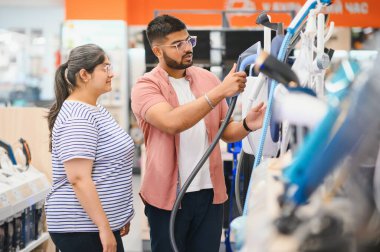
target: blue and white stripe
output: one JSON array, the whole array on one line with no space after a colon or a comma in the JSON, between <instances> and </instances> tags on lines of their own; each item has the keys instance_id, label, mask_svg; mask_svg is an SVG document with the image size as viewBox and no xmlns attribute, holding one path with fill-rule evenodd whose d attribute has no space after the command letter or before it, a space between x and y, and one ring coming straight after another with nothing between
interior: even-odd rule
<instances>
[{"instance_id":1,"label":"blue and white stripe","mask_svg":"<svg viewBox=\"0 0 380 252\"><path fill-rule=\"evenodd\" d=\"M132 167L134 151L134 144L131 138L117 123L106 109L100 105L96 106L74 101L65 101L58 115L53 129L52 140L52 158L53 180L52 188L46 199L45 207L48 227L49 232L97 232L98 229L81 206L66 175L63 162L76 158L90 159L94 161L92 173L92 177L112 230L118 230L131 220L134 214L132 192Z\"/></svg>"}]
</instances>

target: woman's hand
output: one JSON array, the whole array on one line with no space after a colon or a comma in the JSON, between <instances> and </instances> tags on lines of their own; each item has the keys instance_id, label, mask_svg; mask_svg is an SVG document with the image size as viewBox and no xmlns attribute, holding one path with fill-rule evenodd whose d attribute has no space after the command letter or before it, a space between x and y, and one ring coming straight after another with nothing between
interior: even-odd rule
<instances>
[{"instance_id":1,"label":"woman's hand","mask_svg":"<svg viewBox=\"0 0 380 252\"><path fill-rule=\"evenodd\" d=\"M99 229L99 234L103 249L103 252L116 252L117 248L117 245L115 237L111 229L109 227L107 228Z\"/></svg>"},{"instance_id":2,"label":"woman's hand","mask_svg":"<svg viewBox=\"0 0 380 252\"><path fill-rule=\"evenodd\" d=\"M125 226L121 228L120 233L121 237L122 237L128 234L130 229L130 222L128 222Z\"/></svg>"}]
</instances>

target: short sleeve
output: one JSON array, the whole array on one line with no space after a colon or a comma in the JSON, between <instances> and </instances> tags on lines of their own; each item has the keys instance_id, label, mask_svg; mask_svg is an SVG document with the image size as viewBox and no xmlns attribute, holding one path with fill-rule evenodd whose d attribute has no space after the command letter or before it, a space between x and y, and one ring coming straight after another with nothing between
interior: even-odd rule
<instances>
[{"instance_id":1,"label":"short sleeve","mask_svg":"<svg viewBox=\"0 0 380 252\"><path fill-rule=\"evenodd\" d=\"M76 158L81 158L95 160L97 147L98 137L98 131L95 124L84 118L71 118L57 127L55 130L55 133L53 137L53 145L56 149L56 152L61 162L64 162Z\"/></svg>"},{"instance_id":2,"label":"short sleeve","mask_svg":"<svg viewBox=\"0 0 380 252\"><path fill-rule=\"evenodd\" d=\"M160 89L157 84L149 80L150 81L143 80L139 80L133 88L131 95L131 106L134 114L139 117L143 119L145 118L145 114L148 109L154 105L163 102L167 102Z\"/></svg>"}]
</instances>

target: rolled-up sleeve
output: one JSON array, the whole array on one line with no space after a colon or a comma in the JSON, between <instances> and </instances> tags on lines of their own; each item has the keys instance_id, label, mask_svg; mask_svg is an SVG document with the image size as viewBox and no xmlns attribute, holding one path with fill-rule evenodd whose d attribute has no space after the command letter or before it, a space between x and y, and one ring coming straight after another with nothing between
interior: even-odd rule
<instances>
[{"instance_id":1,"label":"rolled-up sleeve","mask_svg":"<svg viewBox=\"0 0 380 252\"><path fill-rule=\"evenodd\" d=\"M163 102L167 102L160 89L157 83L154 83L153 81L141 78L132 89L131 98L131 104L132 110L136 117L145 118L145 115L148 109L154 105Z\"/></svg>"}]
</instances>

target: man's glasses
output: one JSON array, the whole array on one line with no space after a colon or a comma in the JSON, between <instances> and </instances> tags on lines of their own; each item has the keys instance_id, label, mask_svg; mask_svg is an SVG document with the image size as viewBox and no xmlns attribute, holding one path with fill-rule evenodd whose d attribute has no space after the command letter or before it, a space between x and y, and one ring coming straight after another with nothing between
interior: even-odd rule
<instances>
[{"instance_id":1,"label":"man's glasses","mask_svg":"<svg viewBox=\"0 0 380 252\"><path fill-rule=\"evenodd\" d=\"M159 46L176 47L177 51L180 52L184 51L186 49L187 45L192 45L190 46L195 47L197 42L197 36L191 36L186 40L180 41L174 44L168 45L161 45Z\"/></svg>"}]
</instances>

